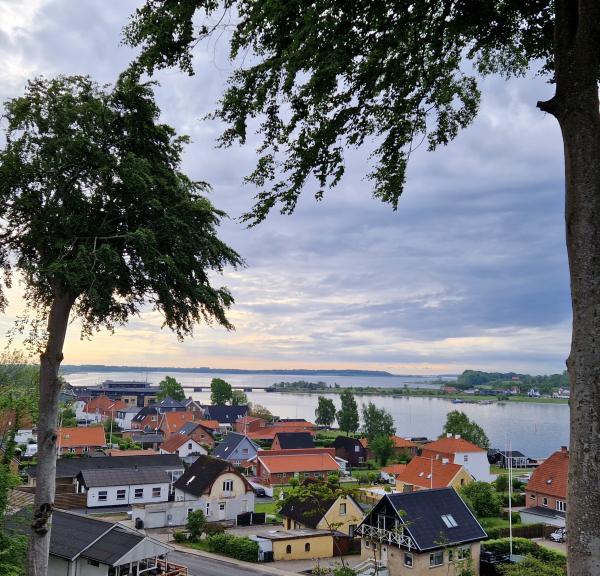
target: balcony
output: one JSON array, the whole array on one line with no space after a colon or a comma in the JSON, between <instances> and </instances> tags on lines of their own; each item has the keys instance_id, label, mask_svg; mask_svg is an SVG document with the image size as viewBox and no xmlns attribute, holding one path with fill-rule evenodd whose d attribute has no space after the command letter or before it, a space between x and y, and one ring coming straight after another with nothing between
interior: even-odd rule
<instances>
[{"instance_id":1,"label":"balcony","mask_svg":"<svg viewBox=\"0 0 600 576\"><path fill-rule=\"evenodd\" d=\"M412 539L404 534L403 530L393 531L387 530L374 526L363 524L357 528L356 533L369 540L379 543L387 543L406 547L409 551L413 546Z\"/></svg>"}]
</instances>

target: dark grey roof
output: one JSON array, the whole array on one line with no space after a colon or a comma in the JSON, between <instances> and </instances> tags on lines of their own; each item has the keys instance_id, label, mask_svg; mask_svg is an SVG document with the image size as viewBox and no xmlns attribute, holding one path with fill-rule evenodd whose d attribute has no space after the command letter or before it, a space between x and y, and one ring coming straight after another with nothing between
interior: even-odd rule
<instances>
[{"instance_id":1,"label":"dark grey roof","mask_svg":"<svg viewBox=\"0 0 600 576\"><path fill-rule=\"evenodd\" d=\"M146 468L137 468L125 468L94 470L83 470L80 475L84 483L87 488L110 486L119 486L139 484L147 484L170 483L170 477L168 473L161 468L156 467Z\"/></svg>"},{"instance_id":2,"label":"dark grey roof","mask_svg":"<svg viewBox=\"0 0 600 576\"><path fill-rule=\"evenodd\" d=\"M423 551L485 539L487 535L464 502L453 488L441 488L437 489L417 491L412 493L398 493L385 496L393 506L405 528L419 550ZM449 528L441 517L450 515L457 526Z\"/></svg>"},{"instance_id":3,"label":"dark grey roof","mask_svg":"<svg viewBox=\"0 0 600 576\"><path fill-rule=\"evenodd\" d=\"M178 401L170 397L165 397L158 405L159 409L171 409L184 410L186 406L183 402Z\"/></svg>"},{"instance_id":4,"label":"dark grey roof","mask_svg":"<svg viewBox=\"0 0 600 576\"><path fill-rule=\"evenodd\" d=\"M278 438L281 449L291 449L314 448L314 440L310 433L306 432L278 432L275 437Z\"/></svg>"},{"instance_id":5,"label":"dark grey roof","mask_svg":"<svg viewBox=\"0 0 600 576\"><path fill-rule=\"evenodd\" d=\"M182 435L188 436L192 434L198 427L200 427L207 432L212 436L213 434L213 430L204 426L197 422L189 421L179 428L178 433Z\"/></svg>"},{"instance_id":6,"label":"dark grey roof","mask_svg":"<svg viewBox=\"0 0 600 576\"><path fill-rule=\"evenodd\" d=\"M335 439L330 446L336 448L352 448L357 445L361 447L361 452L364 448L358 439L340 435L335 438Z\"/></svg>"},{"instance_id":7,"label":"dark grey roof","mask_svg":"<svg viewBox=\"0 0 600 576\"><path fill-rule=\"evenodd\" d=\"M164 442L164 437L162 433L143 433L140 430L140 434L132 434L132 441L137 444L148 443L155 443L160 444Z\"/></svg>"},{"instance_id":8,"label":"dark grey roof","mask_svg":"<svg viewBox=\"0 0 600 576\"><path fill-rule=\"evenodd\" d=\"M152 414L156 415L158 412L156 408L152 406L147 406L142 408L141 408L137 415L131 420L134 422L140 422L148 415L152 415Z\"/></svg>"},{"instance_id":9,"label":"dark grey roof","mask_svg":"<svg viewBox=\"0 0 600 576\"><path fill-rule=\"evenodd\" d=\"M337 498L322 499L314 498L307 499L293 498L289 498L281 510L279 515L289 518L306 526L315 529L325 514L331 507Z\"/></svg>"},{"instance_id":10,"label":"dark grey roof","mask_svg":"<svg viewBox=\"0 0 600 576\"><path fill-rule=\"evenodd\" d=\"M112 565L143 540L144 536L140 534L130 532L119 526L113 526L112 530L103 536L91 546L82 553L83 557L88 559L95 560L104 564Z\"/></svg>"},{"instance_id":11,"label":"dark grey roof","mask_svg":"<svg viewBox=\"0 0 600 576\"><path fill-rule=\"evenodd\" d=\"M522 513L530 513L534 515L549 518L555 518L559 517L566 518L566 513L551 508L539 506L533 507L528 507L521 510Z\"/></svg>"},{"instance_id":12,"label":"dark grey roof","mask_svg":"<svg viewBox=\"0 0 600 576\"><path fill-rule=\"evenodd\" d=\"M210 486L219 475L231 467L226 461L208 456L200 455L195 461L174 484L174 487L195 496L201 496L204 492L206 488Z\"/></svg>"},{"instance_id":13,"label":"dark grey roof","mask_svg":"<svg viewBox=\"0 0 600 576\"><path fill-rule=\"evenodd\" d=\"M218 458L226 459L244 439L246 437L242 434L233 432L230 432L214 449L213 455Z\"/></svg>"},{"instance_id":14,"label":"dark grey roof","mask_svg":"<svg viewBox=\"0 0 600 576\"><path fill-rule=\"evenodd\" d=\"M234 424L239 419L245 416L248 411L248 406L226 406L204 405L203 408L205 412L205 417L210 420L215 420L221 423L229 423Z\"/></svg>"},{"instance_id":15,"label":"dark grey roof","mask_svg":"<svg viewBox=\"0 0 600 576\"><path fill-rule=\"evenodd\" d=\"M107 456L90 458L86 457L78 458L66 458L57 460L56 476L59 478L76 477L82 470L97 469L132 468L136 466L145 468L152 467L160 467L166 470L170 470L183 469L183 465L179 457L173 454L167 454L163 455L118 456ZM36 467L32 466L27 469L27 474L31 477L36 477Z\"/></svg>"}]
</instances>

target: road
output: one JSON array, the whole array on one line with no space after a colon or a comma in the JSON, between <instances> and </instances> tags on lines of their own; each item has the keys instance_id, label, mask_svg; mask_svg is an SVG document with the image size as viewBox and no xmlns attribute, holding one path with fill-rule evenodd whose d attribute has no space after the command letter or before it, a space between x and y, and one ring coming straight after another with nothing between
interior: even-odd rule
<instances>
[{"instance_id":1,"label":"road","mask_svg":"<svg viewBox=\"0 0 600 576\"><path fill-rule=\"evenodd\" d=\"M190 576L273 576L262 571L259 565L255 569L243 568L235 564L224 561L216 560L182 552L174 551L169 554L169 560L175 563L188 566L188 572Z\"/></svg>"}]
</instances>

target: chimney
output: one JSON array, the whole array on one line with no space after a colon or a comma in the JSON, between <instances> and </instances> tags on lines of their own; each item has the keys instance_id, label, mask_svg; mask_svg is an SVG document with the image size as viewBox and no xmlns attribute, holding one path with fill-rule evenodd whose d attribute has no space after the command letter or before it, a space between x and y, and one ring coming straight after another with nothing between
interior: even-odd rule
<instances>
[{"instance_id":1,"label":"chimney","mask_svg":"<svg viewBox=\"0 0 600 576\"><path fill-rule=\"evenodd\" d=\"M568 447L566 446L561 446L561 452L566 453L568 453Z\"/></svg>"},{"instance_id":2,"label":"chimney","mask_svg":"<svg viewBox=\"0 0 600 576\"><path fill-rule=\"evenodd\" d=\"M455 434L455 439L460 439L461 437L461 435L459 434Z\"/></svg>"},{"instance_id":3,"label":"chimney","mask_svg":"<svg viewBox=\"0 0 600 576\"><path fill-rule=\"evenodd\" d=\"M447 438L452 438L452 433L447 433Z\"/></svg>"}]
</instances>

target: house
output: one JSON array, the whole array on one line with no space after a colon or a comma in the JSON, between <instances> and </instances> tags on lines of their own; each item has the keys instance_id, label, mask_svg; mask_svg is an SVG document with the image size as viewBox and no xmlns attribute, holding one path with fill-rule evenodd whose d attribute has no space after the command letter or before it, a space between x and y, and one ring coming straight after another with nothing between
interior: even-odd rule
<instances>
[{"instance_id":1,"label":"house","mask_svg":"<svg viewBox=\"0 0 600 576\"><path fill-rule=\"evenodd\" d=\"M105 432L103 426L92 426L88 427L63 427L58 429L57 448L59 457L66 453L82 455L90 453L101 449L106 446Z\"/></svg>"},{"instance_id":2,"label":"house","mask_svg":"<svg viewBox=\"0 0 600 576\"><path fill-rule=\"evenodd\" d=\"M314 436L317 432L313 429L302 427L272 425L260 429L256 431L247 433L248 437L255 441L270 442L272 443L275 437L279 433L289 433L304 432Z\"/></svg>"},{"instance_id":3,"label":"house","mask_svg":"<svg viewBox=\"0 0 600 576\"><path fill-rule=\"evenodd\" d=\"M380 476L383 481L392 484L396 484L396 479L401 472L406 468L407 464L394 464L380 468Z\"/></svg>"},{"instance_id":4,"label":"house","mask_svg":"<svg viewBox=\"0 0 600 576\"><path fill-rule=\"evenodd\" d=\"M350 466L359 466L365 463L367 459L367 451L360 440L346 436L340 436L342 435L336 437L334 441L331 445L335 450L335 455L347 461Z\"/></svg>"},{"instance_id":5,"label":"house","mask_svg":"<svg viewBox=\"0 0 600 576\"><path fill-rule=\"evenodd\" d=\"M343 535L353 537L356 528L363 519L364 513L361 507L351 495L323 500L308 499L306 500L289 498L280 511L283 521L284 528L288 530L296 530L305 528L334 531Z\"/></svg>"},{"instance_id":6,"label":"house","mask_svg":"<svg viewBox=\"0 0 600 576\"><path fill-rule=\"evenodd\" d=\"M248 410L248 406L244 405L235 406L221 405L203 405L202 407L204 411L203 415L203 419L210 420L215 420L219 422L221 431L225 432L233 429L237 421L247 415Z\"/></svg>"},{"instance_id":7,"label":"house","mask_svg":"<svg viewBox=\"0 0 600 576\"><path fill-rule=\"evenodd\" d=\"M416 443L410 440L399 437L395 435L390 437L394 444L393 453L397 456L404 454L411 456L417 454L418 447ZM361 438L360 442L366 451L368 459L375 459L375 456L368 446L368 438Z\"/></svg>"},{"instance_id":8,"label":"house","mask_svg":"<svg viewBox=\"0 0 600 576\"><path fill-rule=\"evenodd\" d=\"M175 483L175 501L160 505L136 506L131 514L135 522L138 517L146 528L160 527L168 525L184 525L190 512L201 509L208 521L216 521L235 520L239 514L254 511L255 493L248 481L228 462L208 456L200 456Z\"/></svg>"},{"instance_id":9,"label":"house","mask_svg":"<svg viewBox=\"0 0 600 576\"><path fill-rule=\"evenodd\" d=\"M487 538L487 534L466 505L452 487L407 493L396 493L383 496L367 515L356 530L361 536L361 557L366 561L376 561L393 576L439 576L458 573L461 566L467 567L470 560L471 575L479 576L480 542ZM450 572L452 563L455 569Z\"/></svg>"},{"instance_id":10,"label":"house","mask_svg":"<svg viewBox=\"0 0 600 576\"><path fill-rule=\"evenodd\" d=\"M396 477L396 489L401 492L407 492L434 488L453 487L458 490L463 486L473 481L471 474L461 465L452 463L447 459L440 460L427 458L422 456L415 456L411 460Z\"/></svg>"},{"instance_id":11,"label":"house","mask_svg":"<svg viewBox=\"0 0 600 576\"><path fill-rule=\"evenodd\" d=\"M158 425L158 412L154 406L145 406L139 410L139 412L132 418L131 429L136 430L154 430Z\"/></svg>"},{"instance_id":12,"label":"house","mask_svg":"<svg viewBox=\"0 0 600 576\"><path fill-rule=\"evenodd\" d=\"M427 458L443 459L447 458L451 463L463 465L471 475L478 481L492 482L493 478L490 473L490 465L487 458L487 452L483 449L471 442L457 435L447 434L446 436L438 439L427 444L423 447L421 455Z\"/></svg>"},{"instance_id":13,"label":"house","mask_svg":"<svg viewBox=\"0 0 600 576\"><path fill-rule=\"evenodd\" d=\"M185 567L169 564L167 558L173 547L119 524L110 522L91 517L61 510L54 510L52 517L52 527L49 548L48 576L61 576L77 574L83 576L116 576L122 574L134 574L166 572L176 574L176 568L180 568L185 575ZM27 533L31 520L31 511L24 509L7 519L7 531L19 534Z\"/></svg>"},{"instance_id":14,"label":"house","mask_svg":"<svg viewBox=\"0 0 600 576\"><path fill-rule=\"evenodd\" d=\"M215 457L222 459L230 463L234 466L240 466L249 467L248 461L252 460L256 457L259 447L247 437L242 434L234 432L230 432L216 447L213 453Z\"/></svg>"},{"instance_id":15,"label":"house","mask_svg":"<svg viewBox=\"0 0 600 576\"><path fill-rule=\"evenodd\" d=\"M489 449L487 455L489 463L505 468L509 468L509 466L513 468L524 468L530 465L529 459L522 453L518 451L505 451L494 449Z\"/></svg>"},{"instance_id":16,"label":"house","mask_svg":"<svg viewBox=\"0 0 600 576\"><path fill-rule=\"evenodd\" d=\"M127 408L127 405L119 400L112 399L103 395L88 400L81 410L80 405L76 407L76 416L79 421L83 421L87 424L94 423L99 423L111 418L115 419L118 410Z\"/></svg>"},{"instance_id":17,"label":"house","mask_svg":"<svg viewBox=\"0 0 600 576\"><path fill-rule=\"evenodd\" d=\"M141 408L135 407L125 407L127 408L122 408L116 411L115 416L115 421L118 427L122 430L128 430L132 428L132 423L133 419L139 412Z\"/></svg>"},{"instance_id":18,"label":"house","mask_svg":"<svg viewBox=\"0 0 600 576\"><path fill-rule=\"evenodd\" d=\"M272 445L272 449L276 450L287 449L295 449L314 448L314 441L312 435L308 432L278 432L274 437Z\"/></svg>"},{"instance_id":19,"label":"house","mask_svg":"<svg viewBox=\"0 0 600 576\"><path fill-rule=\"evenodd\" d=\"M195 456L208 454L208 451L201 445L193 439L184 435L178 434L174 434L162 444L159 451L160 454L176 454L187 463L193 462Z\"/></svg>"},{"instance_id":20,"label":"house","mask_svg":"<svg viewBox=\"0 0 600 576\"><path fill-rule=\"evenodd\" d=\"M255 474L260 481L268 485L277 484L287 484L291 478L326 478L332 473L340 473L341 467L335 458L335 450L331 448L311 448L313 449L259 451L256 458L255 469Z\"/></svg>"},{"instance_id":21,"label":"house","mask_svg":"<svg viewBox=\"0 0 600 576\"><path fill-rule=\"evenodd\" d=\"M565 518L567 507L567 485L569 465L569 450L563 446L560 451L555 452L534 470L525 489L526 495L526 508L521 511L521 520L523 524L542 523L561 527L565 527Z\"/></svg>"},{"instance_id":22,"label":"house","mask_svg":"<svg viewBox=\"0 0 600 576\"><path fill-rule=\"evenodd\" d=\"M214 448L215 444L214 433L214 429L207 426L202 422L197 422L191 421L185 423L177 432L177 434L191 438L201 445L208 449Z\"/></svg>"},{"instance_id":23,"label":"house","mask_svg":"<svg viewBox=\"0 0 600 576\"><path fill-rule=\"evenodd\" d=\"M245 434L258 431L262 428L265 428L267 425L267 421L261 418L246 415L235 422L234 429L237 432Z\"/></svg>"},{"instance_id":24,"label":"house","mask_svg":"<svg viewBox=\"0 0 600 576\"><path fill-rule=\"evenodd\" d=\"M171 478L166 471L158 467L135 467L131 468L93 469L82 470L78 475L76 482L76 493L87 495L87 507L92 508L106 506L125 506L137 503L164 502L168 501L170 492Z\"/></svg>"},{"instance_id":25,"label":"house","mask_svg":"<svg viewBox=\"0 0 600 576\"><path fill-rule=\"evenodd\" d=\"M167 439L177 432L184 424L193 420L193 414L186 411L172 411L174 412L169 412L159 415L159 423L157 430L161 430L166 440Z\"/></svg>"},{"instance_id":26,"label":"house","mask_svg":"<svg viewBox=\"0 0 600 576\"><path fill-rule=\"evenodd\" d=\"M134 443L139 445L143 449L159 450L164 441L164 437L162 432L158 432L138 430L130 430L122 433L123 438L131 438Z\"/></svg>"},{"instance_id":27,"label":"house","mask_svg":"<svg viewBox=\"0 0 600 576\"><path fill-rule=\"evenodd\" d=\"M194 420L198 420L202 419L204 412L202 406L199 402L194 400L190 397L183 401L186 410L190 412L194 415Z\"/></svg>"},{"instance_id":28,"label":"house","mask_svg":"<svg viewBox=\"0 0 600 576\"><path fill-rule=\"evenodd\" d=\"M182 412L186 411L186 403L182 401L177 401L172 398L167 396L163 400L153 406L157 409L158 414L164 414L168 412Z\"/></svg>"},{"instance_id":29,"label":"house","mask_svg":"<svg viewBox=\"0 0 600 576\"><path fill-rule=\"evenodd\" d=\"M316 558L330 558L334 556L334 546L330 531L304 528L297 530L272 530L263 533L259 536L254 536L250 538L258 543L260 549L259 558L264 559L268 556L270 560L280 561L285 560L312 560Z\"/></svg>"}]
</instances>

